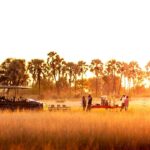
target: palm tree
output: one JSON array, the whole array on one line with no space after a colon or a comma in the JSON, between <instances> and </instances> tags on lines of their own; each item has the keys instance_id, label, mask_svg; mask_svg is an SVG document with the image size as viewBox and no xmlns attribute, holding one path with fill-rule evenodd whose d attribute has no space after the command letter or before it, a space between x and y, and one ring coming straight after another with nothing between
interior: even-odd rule
<instances>
[{"instance_id":1,"label":"palm tree","mask_svg":"<svg viewBox=\"0 0 150 150\"><path fill-rule=\"evenodd\" d=\"M49 71L52 75L55 82L55 85L57 80L56 76L57 78L56 64L55 60L56 58L57 53L55 52L51 52L49 53L48 54L47 62L49 69Z\"/></svg>"},{"instance_id":2,"label":"palm tree","mask_svg":"<svg viewBox=\"0 0 150 150\"><path fill-rule=\"evenodd\" d=\"M120 97L120 92L122 85L123 79L124 77L124 87L126 87L126 75L128 67L128 64L124 62L117 61L117 65L116 63L117 67L117 74L120 75L120 81L118 90L118 94Z\"/></svg>"},{"instance_id":3,"label":"palm tree","mask_svg":"<svg viewBox=\"0 0 150 150\"><path fill-rule=\"evenodd\" d=\"M150 60L146 65L145 67L146 71L146 77L149 82L150 82Z\"/></svg>"},{"instance_id":4,"label":"palm tree","mask_svg":"<svg viewBox=\"0 0 150 150\"><path fill-rule=\"evenodd\" d=\"M129 64L125 62L123 62L123 70L122 74L123 72L124 83L125 91L127 88L127 84L128 74L129 70L128 72Z\"/></svg>"},{"instance_id":5,"label":"palm tree","mask_svg":"<svg viewBox=\"0 0 150 150\"><path fill-rule=\"evenodd\" d=\"M82 88L81 92L81 96L83 94L84 84L83 85L84 76L88 69L88 64L87 66L86 62L82 61L78 61L78 65L79 69L78 75L82 78L81 79L82 84L81 82L82 87L81 90Z\"/></svg>"},{"instance_id":6,"label":"palm tree","mask_svg":"<svg viewBox=\"0 0 150 150\"><path fill-rule=\"evenodd\" d=\"M74 85L75 94L76 96L77 86L77 82L78 76L80 73L79 74L80 70L80 69L78 65L79 64L74 64L72 68L73 73L72 71L73 75L73 79Z\"/></svg>"},{"instance_id":7,"label":"palm tree","mask_svg":"<svg viewBox=\"0 0 150 150\"><path fill-rule=\"evenodd\" d=\"M137 71L137 75L136 86L141 86L142 85L144 80L146 77L145 71L144 71L140 69Z\"/></svg>"},{"instance_id":8,"label":"palm tree","mask_svg":"<svg viewBox=\"0 0 150 150\"><path fill-rule=\"evenodd\" d=\"M98 59L95 59L91 61L90 69L91 73L92 71L96 77L96 87L95 85L96 89L95 87L96 91L96 96L97 96L99 88L98 90L98 80L100 77L100 80L103 74L103 65L102 61Z\"/></svg>"},{"instance_id":9,"label":"palm tree","mask_svg":"<svg viewBox=\"0 0 150 150\"><path fill-rule=\"evenodd\" d=\"M130 93L131 85L132 83L133 88L135 88L135 83L137 79L138 75L138 72L142 71L141 70L141 69L137 62L136 61L132 61L129 63L128 70L128 81L129 87L128 85L129 89L129 95Z\"/></svg>"},{"instance_id":10,"label":"palm tree","mask_svg":"<svg viewBox=\"0 0 150 150\"><path fill-rule=\"evenodd\" d=\"M71 89L72 83L74 80L74 75L73 77L74 73L74 68L75 64L72 62L68 62L66 66L67 68L67 73L69 77L69 81L70 93L70 97L71 95Z\"/></svg>"},{"instance_id":11,"label":"palm tree","mask_svg":"<svg viewBox=\"0 0 150 150\"><path fill-rule=\"evenodd\" d=\"M63 58L60 57L57 53L52 51L53 52L48 53L47 64L49 68L49 71L52 75L54 80L58 95L60 94L60 89L61 81L62 77L64 77L66 70L66 63Z\"/></svg>"},{"instance_id":12,"label":"palm tree","mask_svg":"<svg viewBox=\"0 0 150 150\"><path fill-rule=\"evenodd\" d=\"M46 65L45 66L44 60L38 59L32 59L28 64L28 69L31 74L32 74L33 82L34 84L34 82L38 83L39 90L39 94L40 96L41 84L41 79L44 78L45 78L45 71L44 73L45 69Z\"/></svg>"},{"instance_id":13,"label":"palm tree","mask_svg":"<svg viewBox=\"0 0 150 150\"><path fill-rule=\"evenodd\" d=\"M114 96L116 93L116 80L117 66L117 61L114 59L110 60L109 60L106 65L105 73L109 76L111 77L112 81L112 90L111 91Z\"/></svg>"}]
</instances>

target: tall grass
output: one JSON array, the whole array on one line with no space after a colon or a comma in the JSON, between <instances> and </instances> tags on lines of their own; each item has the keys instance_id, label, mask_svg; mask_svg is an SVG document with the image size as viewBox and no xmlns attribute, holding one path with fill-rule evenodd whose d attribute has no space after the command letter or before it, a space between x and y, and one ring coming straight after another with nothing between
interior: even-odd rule
<instances>
[{"instance_id":1,"label":"tall grass","mask_svg":"<svg viewBox=\"0 0 150 150\"><path fill-rule=\"evenodd\" d=\"M122 149L120 150L129 149L150 149L150 123L149 110L143 110L135 111L132 109L127 112L111 111L103 111L81 112L12 112L0 112L0 149L38 149L51 149L62 150L66 149L71 150L83 149L87 150L98 149Z\"/></svg>"}]
</instances>

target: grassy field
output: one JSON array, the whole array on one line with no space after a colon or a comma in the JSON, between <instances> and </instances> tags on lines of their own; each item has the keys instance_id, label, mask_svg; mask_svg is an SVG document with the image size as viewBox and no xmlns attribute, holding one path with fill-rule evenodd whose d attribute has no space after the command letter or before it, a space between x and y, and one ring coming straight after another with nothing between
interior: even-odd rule
<instances>
[{"instance_id":1,"label":"grassy field","mask_svg":"<svg viewBox=\"0 0 150 150\"><path fill-rule=\"evenodd\" d=\"M63 112L50 112L46 111L42 112L0 112L0 149L13 149L17 150L22 149L34 149L38 150L43 149L54 150L52 149L61 150L67 149L70 150L75 150L79 149L90 150L95 149L97 150L102 149L106 149L111 150L118 149L125 150L130 149L134 150L141 149L150 149L150 107L140 106L136 106L132 105L128 111L129 112L121 112L118 110L93 110L90 112L75 111Z\"/></svg>"}]
</instances>

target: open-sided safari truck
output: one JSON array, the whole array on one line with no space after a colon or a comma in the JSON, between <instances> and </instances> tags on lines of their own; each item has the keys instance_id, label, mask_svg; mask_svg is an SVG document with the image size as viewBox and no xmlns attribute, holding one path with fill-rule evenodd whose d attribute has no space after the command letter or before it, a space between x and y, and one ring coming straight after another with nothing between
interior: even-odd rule
<instances>
[{"instance_id":1,"label":"open-sided safari truck","mask_svg":"<svg viewBox=\"0 0 150 150\"><path fill-rule=\"evenodd\" d=\"M17 94L17 92L16 91L20 89L28 89L31 87L19 86L6 86L0 85L0 89L1 89L5 90L4 89L8 90L13 89L15 92L13 97L9 98L4 95L0 96L0 110L43 110L43 103L40 102L34 99L25 98L19 97L21 98L16 98Z\"/></svg>"},{"instance_id":2,"label":"open-sided safari truck","mask_svg":"<svg viewBox=\"0 0 150 150\"><path fill-rule=\"evenodd\" d=\"M107 96L101 96L100 99L100 103L99 103L92 105L91 109L92 108L105 108L106 109L110 108L111 109L116 108L120 108L122 107L118 104L112 104L110 100L109 100Z\"/></svg>"}]
</instances>

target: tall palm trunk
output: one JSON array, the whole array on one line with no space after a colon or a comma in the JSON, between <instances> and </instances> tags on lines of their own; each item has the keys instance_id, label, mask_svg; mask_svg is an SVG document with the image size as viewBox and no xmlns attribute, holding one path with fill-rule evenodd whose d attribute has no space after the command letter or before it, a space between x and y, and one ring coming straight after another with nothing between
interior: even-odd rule
<instances>
[{"instance_id":1,"label":"tall palm trunk","mask_svg":"<svg viewBox=\"0 0 150 150\"><path fill-rule=\"evenodd\" d=\"M75 92L75 97L76 95L77 88L76 85L76 80L75 78L74 84Z\"/></svg>"},{"instance_id":2,"label":"tall palm trunk","mask_svg":"<svg viewBox=\"0 0 150 150\"><path fill-rule=\"evenodd\" d=\"M124 93L126 93L127 88L126 77L124 75Z\"/></svg>"},{"instance_id":3,"label":"tall palm trunk","mask_svg":"<svg viewBox=\"0 0 150 150\"><path fill-rule=\"evenodd\" d=\"M96 77L96 98L98 94L98 77Z\"/></svg>"},{"instance_id":4,"label":"tall palm trunk","mask_svg":"<svg viewBox=\"0 0 150 150\"><path fill-rule=\"evenodd\" d=\"M118 91L118 96L120 96L120 92L122 85L122 79L123 75L121 73L120 80Z\"/></svg>"},{"instance_id":5,"label":"tall palm trunk","mask_svg":"<svg viewBox=\"0 0 150 150\"><path fill-rule=\"evenodd\" d=\"M102 83L102 77L100 77L100 95L102 95L102 88L103 90Z\"/></svg>"},{"instance_id":6,"label":"tall palm trunk","mask_svg":"<svg viewBox=\"0 0 150 150\"><path fill-rule=\"evenodd\" d=\"M116 89L115 82L116 84L115 77L115 71L113 71L113 88L112 93L113 91L113 97L116 93Z\"/></svg>"},{"instance_id":7,"label":"tall palm trunk","mask_svg":"<svg viewBox=\"0 0 150 150\"><path fill-rule=\"evenodd\" d=\"M70 87L69 92L70 98L72 93L71 88L71 77L69 83L69 89Z\"/></svg>"},{"instance_id":8,"label":"tall palm trunk","mask_svg":"<svg viewBox=\"0 0 150 150\"><path fill-rule=\"evenodd\" d=\"M131 89L131 79L129 77L128 82L128 95L130 95Z\"/></svg>"},{"instance_id":9,"label":"tall palm trunk","mask_svg":"<svg viewBox=\"0 0 150 150\"><path fill-rule=\"evenodd\" d=\"M83 87L84 89L83 82L83 72L82 74L82 84L81 95L83 95Z\"/></svg>"},{"instance_id":10,"label":"tall palm trunk","mask_svg":"<svg viewBox=\"0 0 150 150\"><path fill-rule=\"evenodd\" d=\"M40 74L38 74L38 85L39 95L40 97L41 91L41 83Z\"/></svg>"}]
</instances>

